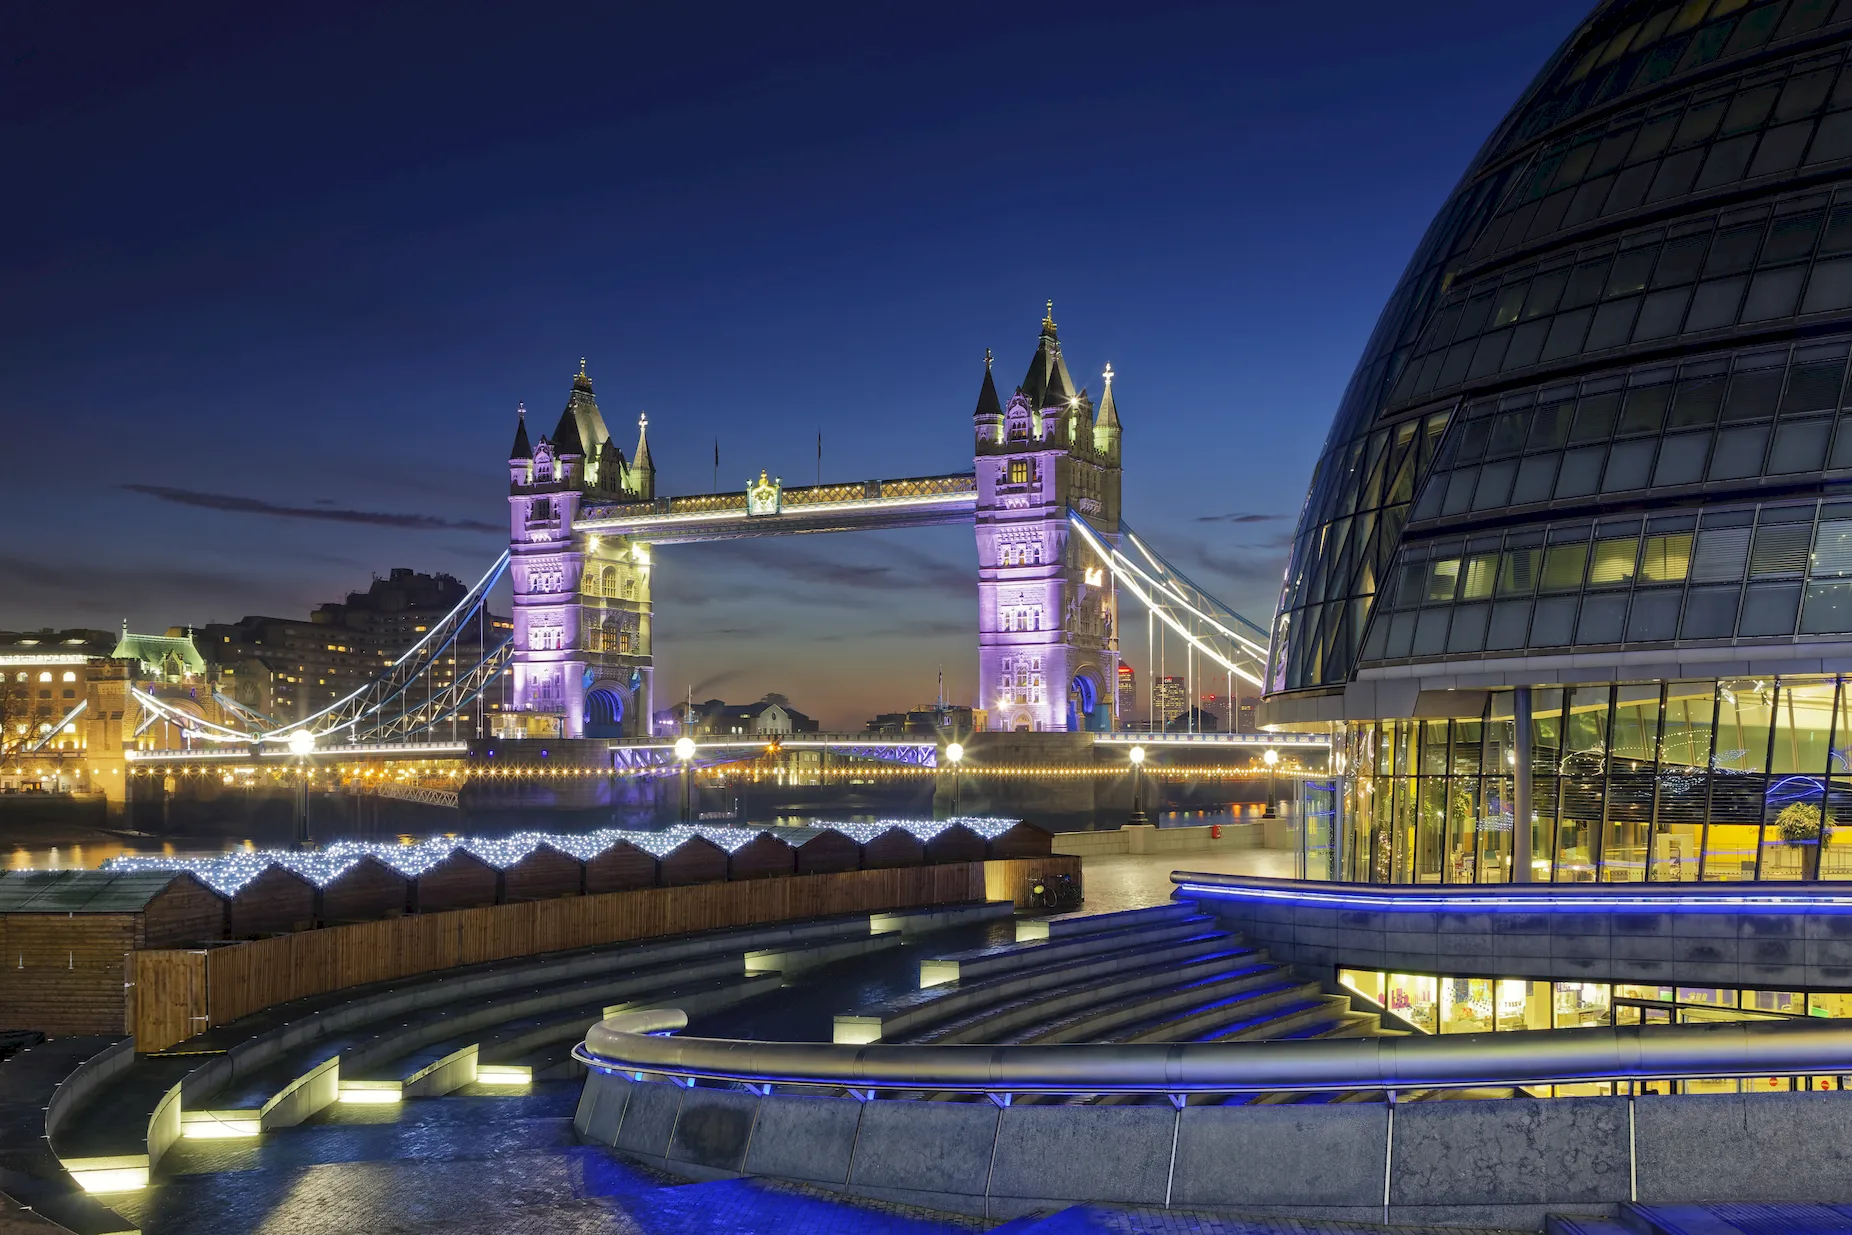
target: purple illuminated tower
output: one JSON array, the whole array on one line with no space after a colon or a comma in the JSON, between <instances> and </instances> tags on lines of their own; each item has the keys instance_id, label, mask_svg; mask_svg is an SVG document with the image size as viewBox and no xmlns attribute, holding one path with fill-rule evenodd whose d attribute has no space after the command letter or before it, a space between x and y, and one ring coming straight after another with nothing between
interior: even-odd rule
<instances>
[{"instance_id":1,"label":"purple illuminated tower","mask_svg":"<svg viewBox=\"0 0 1852 1235\"><path fill-rule=\"evenodd\" d=\"M1063 358L1050 302L1029 372L1006 405L999 402L988 356L975 416L977 497L976 534L979 562L979 706L987 711L991 730L1102 731L1113 728L1119 662L1116 599L1108 569L1067 526L1069 508L1079 512L1107 543L1117 546L1120 525L1121 431L1113 396L1111 367L1105 368L1103 394L1097 410L1085 390L1075 388Z\"/></svg>"},{"instance_id":2,"label":"purple illuminated tower","mask_svg":"<svg viewBox=\"0 0 1852 1235\"><path fill-rule=\"evenodd\" d=\"M572 525L583 500L648 501L654 498L654 470L646 439L647 419L641 417L636 454L627 461L606 430L583 360L554 433L531 445L523 410L509 459L514 641L510 710L501 718L499 735L509 737L625 737L646 734L651 707L652 654L649 547L625 537L576 536Z\"/></svg>"}]
</instances>

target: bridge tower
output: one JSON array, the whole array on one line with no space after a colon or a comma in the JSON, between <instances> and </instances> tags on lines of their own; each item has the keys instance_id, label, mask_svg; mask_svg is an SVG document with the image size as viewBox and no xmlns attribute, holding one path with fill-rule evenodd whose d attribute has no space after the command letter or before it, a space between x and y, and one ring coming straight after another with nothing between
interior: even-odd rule
<instances>
[{"instance_id":1,"label":"bridge tower","mask_svg":"<svg viewBox=\"0 0 1852 1235\"><path fill-rule=\"evenodd\" d=\"M649 733L653 676L650 547L625 536L583 536L573 529L582 502L589 500L637 502L654 499L654 470L647 443L647 417L640 418L637 449L629 461L609 435L596 401L583 360L553 434L531 444L523 408L510 456L510 573L513 589L514 646L510 708L499 722L498 737L630 737Z\"/></svg>"},{"instance_id":2,"label":"bridge tower","mask_svg":"<svg viewBox=\"0 0 1852 1235\"><path fill-rule=\"evenodd\" d=\"M1110 571L1068 527L1068 509L1079 512L1107 543L1117 545L1120 527L1121 431L1107 365L1102 396L1097 408L1085 389L1076 390L1062 354L1050 301L1030 370L1006 405L998 401L989 352L974 418L977 486L976 536L979 562L979 706L988 711L991 729L1047 731L1104 730L1114 728L1118 673L1117 607Z\"/></svg>"}]
</instances>

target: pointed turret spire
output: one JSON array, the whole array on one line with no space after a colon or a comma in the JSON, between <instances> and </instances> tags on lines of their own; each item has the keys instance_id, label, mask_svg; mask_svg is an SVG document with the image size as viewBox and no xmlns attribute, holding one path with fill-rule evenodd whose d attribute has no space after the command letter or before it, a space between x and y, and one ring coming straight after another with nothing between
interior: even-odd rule
<instances>
[{"instance_id":1,"label":"pointed turret spire","mask_svg":"<svg viewBox=\"0 0 1852 1235\"><path fill-rule=\"evenodd\" d=\"M1000 419L1002 415L1002 408L994 383L992 371L993 356L991 350L987 348L985 358L985 368L974 417L982 420L992 418Z\"/></svg>"},{"instance_id":2,"label":"pointed turret spire","mask_svg":"<svg viewBox=\"0 0 1852 1235\"><path fill-rule=\"evenodd\" d=\"M633 486L640 500L654 500L654 467L647 440L647 413L639 413L639 433L637 447L629 468Z\"/></svg>"},{"instance_id":3,"label":"pointed turret spire","mask_svg":"<svg viewBox=\"0 0 1852 1235\"><path fill-rule=\"evenodd\" d=\"M1101 401L1096 411L1094 423L1095 427L1110 427L1116 429L1120 426L1112 386L1114 375L1112 367L1108 362L1103 372L1104 390Z\"/></svg>"},{"instance_id":4,"label":"pointed turret spire","mask_svg":"<svg viewBox=\"0 0 1852 1235\"><path fill-rule=\"evenodd\" d=\"M518 426L509 457L511 461L516 460L531 460L534 455L525 422L525 407L523 403L518 405Z\"/></svg>"},{"instance_id":5,"label":"pointed turret spire","mask_svg":"<svg viewBox=\"0 0 1852 1235\"><path fill-rule=\"evenodd\" d=\"M602 445L610 436L597 406L592 383L586 368L586 361L582 358L579 370L573 378L568 400L551 440L559 454L576 454L590 458L595 457Z\"/></svg>"},{"instance_id":6,"label":"pointed turret spire","mask_svg":"<svg viewBox=\"0 0 1852 1235\"><path fill-rule=\"evenodd\" d=\"M1066 368L1052 314L1052 300L1048 300L1036 351L1023 381L1018 388L1033 408L1065 407L1075 388Z\"/></svg>"}]
</instances>

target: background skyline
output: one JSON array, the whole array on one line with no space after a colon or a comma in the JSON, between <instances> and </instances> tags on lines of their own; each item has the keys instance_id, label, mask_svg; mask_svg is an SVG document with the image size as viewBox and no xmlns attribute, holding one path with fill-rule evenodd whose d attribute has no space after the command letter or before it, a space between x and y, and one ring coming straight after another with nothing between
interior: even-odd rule
<instances>
[{"instance_id":1,"label":"background skyline","mask_svg":"<svg viewBox=\"0 0 1852 1235\"><path fill-rule=\"evenodd\" d=\"M457 6L439 26L411 6L129 14L103 32L52 4L0 16L15 61L0 83L0 144L22 190L1 198L0 410L16 462L0 492L0 628L79 625L157 630L260 613L298 618L399 565L474 579L506 544L505 457L518 401L549 432L584 355L606 420L628 456L645 408L662 494L709 491L717 438L722 489L766 470L808 484L821 431L824 480L931 474L970 467L971 413L989 346L1005 396L1028 365L1044 300L1052 297L1070 370L1095 393L1108 360L1125 429L1125 518L1198 582L1264 623L1311 467L1364 338L1426 224L1477 147L1588 5L1558 0L1513 11L1453 0L1398 11L1342 0L1311 10L1249 4L933 9L929 19L852 10L530 13ZM975 559L967 527L665 548L657 557L657 704L694 692L747 700L774 689L834 727L931 698L943 664L948 698L968 702L975 673ZM1140 613L1123 609L1129 656L1144 674Z\"/></svg>"}]
</instances>

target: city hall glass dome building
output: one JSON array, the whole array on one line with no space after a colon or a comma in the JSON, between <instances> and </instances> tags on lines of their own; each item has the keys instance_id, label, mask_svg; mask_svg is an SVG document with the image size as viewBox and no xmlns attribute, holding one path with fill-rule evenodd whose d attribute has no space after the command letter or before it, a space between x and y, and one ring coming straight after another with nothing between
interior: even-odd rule
<instances>
[{"instance_id":1,"label":"city hall glass dome building","mask_svg":"<svg viewBox=\"0 0 1852 1235\"><path fill-rule=\"evenodd\" d=\"M1599 6L1559 50L1482 149L1433 223L1387 305L1343 398L1303 507L1272 637L1266 719L1296 726L1336 722L1343 754L1327 846L1333 877L1378 882L1852 879L1852 393L1846 385L1852 317L1852 0L1619 0Z\"/></svg>"}]
</instances>

